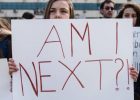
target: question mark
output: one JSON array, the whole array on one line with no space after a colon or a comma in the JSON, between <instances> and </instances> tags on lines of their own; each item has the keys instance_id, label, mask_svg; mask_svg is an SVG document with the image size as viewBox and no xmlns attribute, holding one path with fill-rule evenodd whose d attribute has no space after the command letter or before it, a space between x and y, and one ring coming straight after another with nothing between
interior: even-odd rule
<instances>
[{"instance_id":1,"label":"question mark","mask_svg":"<svg viewBox=\"0 0 140 100\"><path fill-rule=\"evenodd\" d=\"M116 87L117 85L116 89L118 91L119 90L118 83L118 78L119 74L123 68L124 67L124 63L122 59L118 58L114 60L116 61L115 62L116 64L118 60L119 61L121 62L121 68L117 71L116 78Z\"/></svg>"}]
</instances>

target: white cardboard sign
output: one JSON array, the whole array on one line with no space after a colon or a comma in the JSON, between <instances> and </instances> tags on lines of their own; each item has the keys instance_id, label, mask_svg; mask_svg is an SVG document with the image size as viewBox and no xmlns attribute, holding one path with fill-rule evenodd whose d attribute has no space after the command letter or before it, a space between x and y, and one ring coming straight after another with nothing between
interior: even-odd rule
<instances>
[{"instance_id":1,"label":"white cardboard sign","mask_svg":"<svg viewBox=\"0 0 140 100\"><path fill-rule=\"evenodd\" d=\"M11 86L10 81L11 83L11 79L9 73L9 69L7 61L7 59L0 59L0 99L3 100L12 100L12 96L10 90L11 87L9 86Z\"/></svg>"},{"instance_id":2,"label":"white cardboard sign","mask_svg":"<svg viewBox=\"0 0 140 100\"><path fill-rule=\"evenodd\" d=\"M140 27L134 27L133 36L133 64L139 72L140 70Z\"/></svg>"},{"instance_id":3,"label":"white cardboard sign","mask_svg":"<svg viewBox=\"0 0 140 100\"><path fill-rule=\"evenodd\" d=\"M13 100L42 100L46 99L51 100L101 100L109 100L113 97L113 100L133 100L133 82L129 74L129 67L132 63L133 42L132 31L132 20L128 19L117 20L117 19L78 19L54 20L56 19L49 20L12 20L12 32L13 34L12 39L13 53L13 57L19 69L19 71L14 75L13 90Z\"/></svg>"}]
</instances>

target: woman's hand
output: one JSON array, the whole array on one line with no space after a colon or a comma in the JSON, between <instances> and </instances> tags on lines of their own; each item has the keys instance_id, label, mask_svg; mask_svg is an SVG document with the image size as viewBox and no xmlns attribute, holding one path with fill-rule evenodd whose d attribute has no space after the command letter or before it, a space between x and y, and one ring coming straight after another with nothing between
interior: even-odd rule
<instances>
[{"instance_id":1,"label":"woman's hand","mask_svg":"<svg viewBox=\"0 0 140 100\"><path fill-rule=\"evenodd\" d=\"M136 82L138 77L138 70L137 72L136 68L132 67L130 67L130 74L132 79Z\"/></svg>"},{"instance_id":2,"label":"woman's hand","mask_svg":"<svg viewBox=\"0 0 140 100\"><path fill-rule=\"evenodd\" d=\"M11 58L10 57L8 63L9 69L9 73L11 76L13 72L17 72L18 70L18 69L13 59Z\"/></svg>"}]
</instances>

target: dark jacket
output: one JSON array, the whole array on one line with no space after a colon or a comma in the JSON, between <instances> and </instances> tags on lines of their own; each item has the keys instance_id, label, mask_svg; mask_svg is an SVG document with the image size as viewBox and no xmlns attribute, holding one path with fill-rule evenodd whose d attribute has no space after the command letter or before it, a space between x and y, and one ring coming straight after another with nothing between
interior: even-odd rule
<instances>
[{"instance_id":1,"label":"dark jacket","mask_svg":"<svg viewBox=\"0 0 140 100\"><path fill-rule=\"evenodd\" d=\"M11 41L11 35L2 35L4 36L0 36L0 58L12 58L12 54Z\"/></svg>"},{"instance_id":2,"label":"dark jacket","mask_svg":"<svg viewBox=\"0 0 140 100\"><path fill-rule=\"evenodd\" d=\"M136 84L135 82L134 93L134 97L135 99L133 100L140 100L140 72L139 74Z\"/></svg>"}]
</instances>

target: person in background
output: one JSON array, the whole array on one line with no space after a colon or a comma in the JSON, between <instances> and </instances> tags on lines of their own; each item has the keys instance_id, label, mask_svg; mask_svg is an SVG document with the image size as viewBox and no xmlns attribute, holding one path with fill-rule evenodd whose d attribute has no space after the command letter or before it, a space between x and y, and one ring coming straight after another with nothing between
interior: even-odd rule
<instances>
[{"instance_id":1,"label":"person in background","mask_svg":"<svg viewBox=\"0 0 140 100\"><path fill-rule=\"evenodd\" d=\"M114 16L114 11L115 3L111 0L106 0L102 2L100 6L100 12L102 15L101 19L102 18L113 18Z\"/></svg>"},{"instance_id":2,"label":"person in background","mask_svg":"<svg viewBox=\"0 0 140 100\"><path fill-rule=\"evenodd\" d=\"M34 19L35 16L33 16L35 15L29 12L24 12L22 16L22 19Z\"/></svg>"},{"instance_id":3,"label":"person in background","mask_svg":"<svg viewBox=\"0 0 140 100\"><path fill-rule=\"evenodd\" d=\"M118 14L116 18L131 18L133 21L133 26L136 27L140 26L140 10L139 5L135 4L125 4L122 8ZM134 100L140 100L140 73L137 80L138 81L134 83Z\"/></svg>"},{"instance_id":4,"label":"person in background","mask_svg":"<svg viewBox=\"0 0 140 100\"><path fill-rule=\"evenodd\" d=\"M118 14L116 18L132 18L133 20L133 25L134 27L139 26L140 26L140 9L138 5L134 4L127 4L125 5L124 5Z\"/></svg>"},{"instance_id":5,"label":"person in background","mask_svg":"<svg viewBox=\"0 0 140 100\"><path fill-rule=\"evenodd\" d=\"M3 18L0 18L0 58L11 58L12 56L11 41L11 27L9 22L7 22L9 21Z\"/></svg>"}]
</instances>

